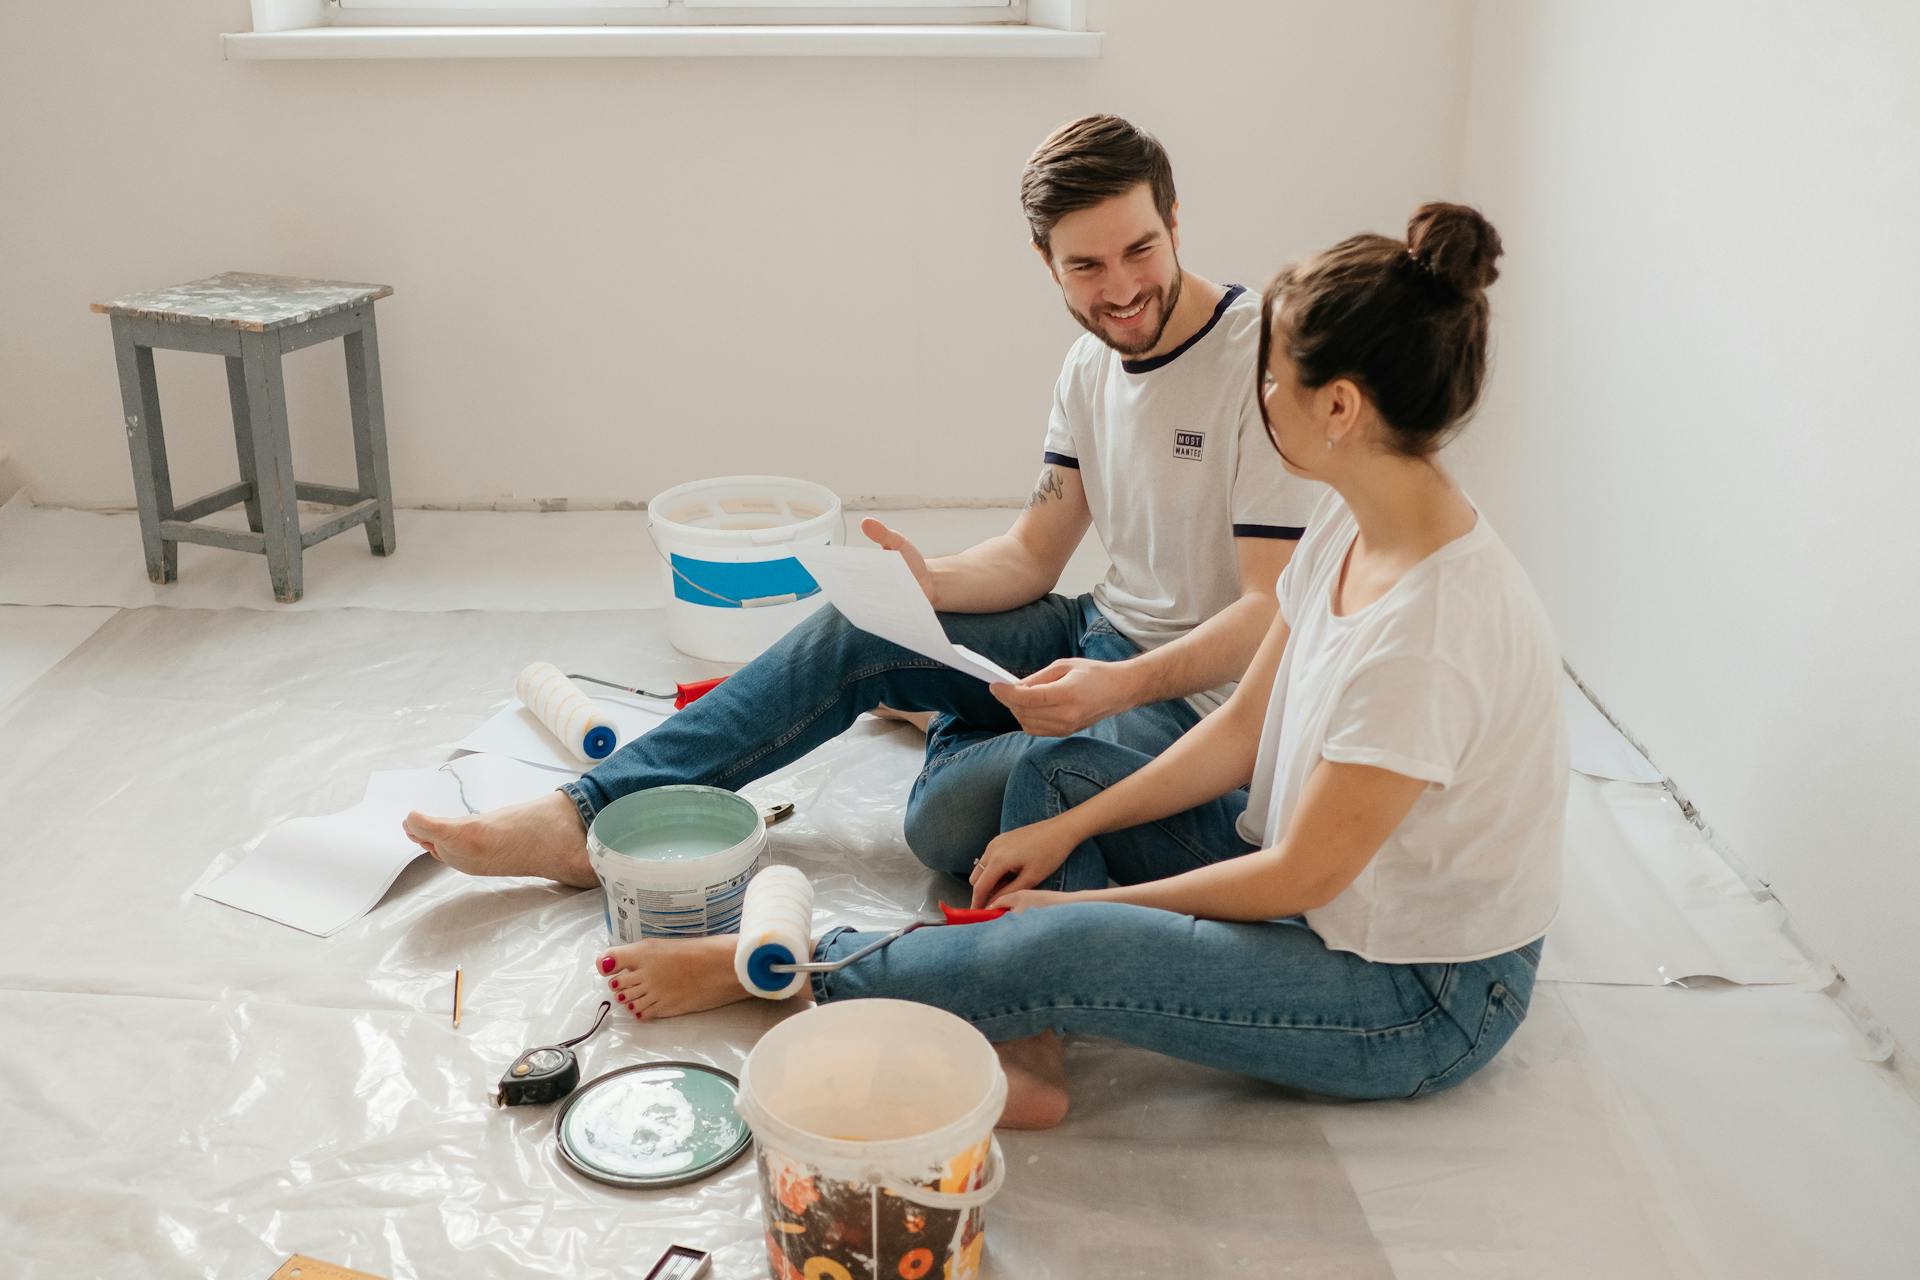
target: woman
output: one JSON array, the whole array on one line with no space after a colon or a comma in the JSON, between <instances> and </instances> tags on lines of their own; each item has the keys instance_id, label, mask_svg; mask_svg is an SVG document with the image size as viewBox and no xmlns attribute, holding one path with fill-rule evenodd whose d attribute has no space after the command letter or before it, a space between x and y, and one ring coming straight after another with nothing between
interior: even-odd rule
<instances>
[{"instance_id":1,"label":"woman","mask_svg":"<svg viewBox=\"0 0 1920 1280\"><path fill-rule=\"evenodd\" d=\"M812 981L817 1001L880 995L928 1002L966 1018L998 1045L1011 1084L1004 1126L1048 1127L1067 1112L1062 1031L1101 1035L1315 1093L1356 1098L1412 1097L1455 1086L1492 1059L1526 1015L1544 934L1557 908L1567 758L1558 700L1559 661L1543 610L1517 562L1434 457L1476 405L1485 376L1491 285L1501 242L1475 210L1436 203L1416 212L1404 241L1360 235L1280 274L1266 292L1259 392L1269 435L1288 469L1330 487L1278 586L1281 613L1232 700L1156 759L1089 737L1066 738L1028 756L1007 790L1001 835L973 869L974 899L1016 913L991 924L914 932L874 957ZM601 958L623 1000L643 1016L662 1016L743 997L731 974L731 939L625 946ZM821 938L814 956L834 960L871 938L842 928Z\"/></svg>"}]
</instances>

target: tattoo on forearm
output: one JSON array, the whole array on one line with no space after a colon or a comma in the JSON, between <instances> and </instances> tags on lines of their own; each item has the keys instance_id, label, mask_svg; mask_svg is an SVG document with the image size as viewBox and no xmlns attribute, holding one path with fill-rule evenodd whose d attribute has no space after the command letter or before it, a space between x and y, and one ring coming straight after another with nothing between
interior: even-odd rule
<instances>
[{"instance_id":1,"label":"tattoo on forearm","mask_svg":"<svg viewBox=\"0 0 1920 1280\"><path fill-rule=\"evenodd\" d=\"M1035 489L1027 505L1029 509L1047 500L1064 496L1065 489L1057 467L1050 465L1043 467Z\"/></svg>"}]
</instances>

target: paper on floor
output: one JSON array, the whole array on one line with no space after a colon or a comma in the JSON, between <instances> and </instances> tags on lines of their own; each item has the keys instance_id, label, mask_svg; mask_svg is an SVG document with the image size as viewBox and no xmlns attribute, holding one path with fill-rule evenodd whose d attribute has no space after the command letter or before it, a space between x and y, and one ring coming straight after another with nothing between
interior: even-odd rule
<instances>
[{"instance_id":1,"label":"paper on floor","mask_svg":"<svg viewBox=\"0 0 1920 1280\"><path fill-rule=\"evenodd\" d=\"M1643 1195L1706 1274L1745 1280L1755 1277L1857 1277L1911 1275L1920 1269L1920 1217L1911 1212L1920 1183L1920 1112L1893 1069L1857 1059L1859 1036L1837 1003L1817 992L1706 984L1687 991L1568 985L1552 989L1578 1024L1593 1072L1607 1081L1613 1122L1643 1155Z\"/></svg>"},{"instance_id":2,"label":"paper on floor","mask_svg":"<svg viewBox=\"0 0 1920 1280\"><path fill-rule=\"evenodd\" d=\"M0 509L0 604L247 609L280 612L356 607L411 612L481 609L508 611L600 611L658 609L670 595L665 572L648 539L645 511L499 512L398 510L399 551L387 558L373 557L359 529L319 542L303 554L305 594L297 604L275 602L262 557L194 544L180 545L178 581L159 587L146 580L137 516L130 512L99 512L35 506L23 490ZM888 511L885 518L930 555L953 552L1004 531L1014 512L991 509ZM1107 570L1107 559L1097 538L1088 537L1068 564L1058 589L1071 593L1089 590ZM244 518L230 511L210 518L208 524L244 528Z\"/></svg>"},{"instance_id":3,"label":"paper on floor","mask_svg":"<svg viewBox=\"0 0 1920 1280\"><path fill-rule=\"evenodd\" d=\"M1592 777L1640 783L1660 783L1663 779L1662 773L1616 729L1572 679L1563 675L1561 691L1563 712L1569 735L1572 769Z\"/></svg>"},{"instance_id":4,"label":"paper on floor","mask_svg":"<svg viewBox=\"0 0 1920 1280\"><path fill-rule=\"evenodd\" d=\"M1745 984L1827 984L1832 967L1810 960L1784 931L1786 911L1776 899L1758 900L1705 837L1683 817L1665 788L1596 780L1575 773L1570 779L1561 913L1548 933L1539 976L1544 980L1654 986L1705 975Z\"/></svg>"},{"instance_id":5,"label":"paper on floor","mask_svg":"<svg viewBox=\"0 0 1920 1280\"><path fill-rule=\"evenodd\" d=\"M856 627L987 682L1017 683L1017 678L991 660L949 640L916 578L900 553L869 547L795 547L795 554L836 608Z\"/></svg>"},{"instance_id":6,"label":"paper on floor","mask_svg":"<svg viewBox=\"0 0 1920 1280\"><path fill-rule=\"evenodd\" d=\"M177 581L160 586L147 581L137 515L34 506L21 493L0 511L0 603L305 611L353 606L412 612L476 609L515 610L621 610L658 607L665 598L663 576L648 541L644 511L496 512L396 511L398 550L390 557L374 557L362 531L353 528L303 552L304 597L293 605L275 602L263 556L189 543L179 544ZM208 526L245 529L244 515L235 509L206 519ZM309 527L325 517L303 510L301 522Z\"/></svg>"},{"instance_id":7,"label":"paper on floor","mask_svg":"<svg viewBox=\"0 0 1920 1280\"><path fill-rule=\"evenodd\" d=\"M510 759L470 755L443 768L380 772L371 776L365 800L347 811L323 816L292 819L270 830L240 863L194 891L198 895L322 937L330 936L372 910L407 865L424 852L402 832L401 821L415 808L434 814L463 814L535 797L552 789L550 773Z\"/></svg>"},{"instance_id":8,"label":"paper on floor","mask_svg":"<svg viewBox=\"0 0 1920 1280\"><path fill-rule=\"evenodd\" d=\"M456 744L460 751L498 754L577 777L592 764L584 764L567 748L517 698L488 721ZM668 703L658 703L659 709L613 698L593 697L594 706L609 720L617 736L616 751L660 724L671 714Z\"/></svg>"},{"instance_id":9,"label":"paper on floor","mask_svg":"<svg viewBox=\"0 0 1920 1280\"><path fill-rule=\"evenodd\" d=\"M10 606L0 604L0 708L4 706L83 643L118 611L111 608L73 608ZM4 559L5 549L0 547L0 559Z\"/></svg>"},{"instance_id":10,"label":"paper on floor","mask_svg":"<svg viewBox=\"0 0 1920 1280\"><path fill-rule=\"evenodd\" d=\"M585 1027L606 988L591 967L607 940L599 895L523 878L475 879L417 860L362 922L325 940L183 897L205 873L208 849L231 848L290 814L348 807L373 771L437 759L531 652L572 653L576 670L650 672L675 666L659 614L606 618L551 614L201 613L154 608L123 613L13 706L0 740L0 828L32 872L14 877L0 950L0 1068L13 1090L0 1169L0 1252L19 1276L201 1276L216 1257L225 1274L263 1275L301 1251L378 1274L459 1275L484 1256L500 1274L577 1277L676 1240L714 1250L717 1276L764 1276L766 1255L751 1157L704 1182L642 1195L586 1181L553 1153L553 1108L491 1109L482 1098L517 1052ZM1855 1116L1861 1091L1834 1087L1829 1071L1861 1069L1844 1043L1782 1071L1771 1006L1649 1052L1595 1060L1578 1023L1553 1008L1571 987L1549 983L1501 1058L1461 1088L1407 1103L1325 1104L1091 1039L1069 1046L1074 1108L1058 1131L1007 1135L1008 1184L988 1209L987 1274L1029 1280L1381 1275L1381 1249L1399 1280L1658 1280L1903 1274L1920 1218L1897 1211L1920 1196L1911 1160L1863 1194L1842 1161L1878 1177L1892 1162L1849 1147L1862 1122L1914 1153L1914 1106ZM816 887L816 925L897 926L963 886L925 871L903 844L903 803L923 763L923 740L904 725L869 721L753 788L756 800L795 799L799 811L768 833L776 860L802 868ZM614 1022L581 1048L583 1075L669 1057L733 1070L783 1008L758 1001L660 1023ZM1718 1266L1682 1266L1669 1249L1681 1217L1725 1239L1756 1225L1755 1240L1801 1233L1775 1265L1748 1247ZM1640 1006L1690 991L1623 989L1595 1010L1622 1030L1666 1032ZM1666 1158L1684 1183L1686 1151L1721 1164L1717 1193L1679 1198L1645 1166ZM1667 1085L1666 1057L1684 1054L1698 1075L1657 1114L1639 1099ZM1772 1150L1719 1155L1720 1132L1747 1125L1783 1138ZM449 1025L454 967L464 967L464 1022ZM1643 797L1650 789L1614 784L1602 796ZM1771 1162L1748 1184L1738 1175L1756 1158ZM1353 1198L1378 1249L1353 1228Z\"/></svg>"}]
</instances>

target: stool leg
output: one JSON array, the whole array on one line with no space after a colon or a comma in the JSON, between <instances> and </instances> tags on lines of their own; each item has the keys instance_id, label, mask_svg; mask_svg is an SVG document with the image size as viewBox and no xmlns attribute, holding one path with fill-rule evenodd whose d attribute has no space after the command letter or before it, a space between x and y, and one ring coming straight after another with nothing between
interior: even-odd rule
<instances>
[{"instance_id":1,"label":"stool leg","mask_svg":"<svg viewBox=\"0 0 1920 1280\"><path fill-rule=\"evenodd\" d=\"M378 499L378 514L365 526L370 546L376 556L392 555L397 544L388 461L381 378L375 318L369 308L364 328L345 335L344 344L360 497Z\"/></svg>"},{"instance_id":2,"label":"stool leg","mask_svg":"<svg viewBox=\"0 0 1920 1280\"><path fill-rule=\"evenodd\" d=\"M246 332L242 336L242 360L258 501L260 505L269 571L276 600L284 604L298 601L302 594L302 554L296 492L287 415L279 334Z\"/></svg>"},{"instance_id":3,"label":"stool leg","mask_svg":"<svg viewBox=\"0 0 1920 1280\"><path fill-rule=\"evenodd\" d=\"M240 478L243 482L252 486L252 491L245 504L249 527L254 533L263 531L259 484L254 461L254 448L248 406L248 393L243 359L236 356L229 356L225 358Z\"/></svg>"},{"instance_id":4,"label":"stool leg","mask_svg":"<svg viewBox=\"0 0 1920 1280\"><path fill-rule=\"evenodd\" d=\"M174 510L152 349L134 344L129 323L122 317L114 316L112 324L126 435L129 447L144 554L150 581L159 585L177 580L178 543L161 538L160 521L172 518Z\"/></svg>"}]
</instances>

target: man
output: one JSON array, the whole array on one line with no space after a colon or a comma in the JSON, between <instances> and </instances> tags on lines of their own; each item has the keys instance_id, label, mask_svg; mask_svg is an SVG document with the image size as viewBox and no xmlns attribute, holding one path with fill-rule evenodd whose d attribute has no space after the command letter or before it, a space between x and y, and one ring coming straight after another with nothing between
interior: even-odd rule
<instances>
[{"instance_id":1,"label":"man","mask_svg":"<svg viewBox=\"0 0 1920 1280\"><path fill-rule=\"evenodd\" d=\"M1051 739L1086 732L1155 756L1221 702L1252 657L1277 608L1273 592L1319 489L1286 473L1265 438L1255 396L1259 296L1216 284L1181 269L1172 167L1158 142L1122 119L1102 114L1066 124L1042 143L1023 172L1021 195L1034 246L1086 334L1071 349L1056 387L1041 473L1028 506L1007 533L930 562L902 535L869 518L862 531L906 559L953 639L1025 677L1017 684L987 684L854 628L831 607L820 610L717 689L548 798L470 818L407 817L405 831L442 861L471 874L539 875L582 887L595 885L584 834L596 813L618 796L658 784L699 783L736 789L799 758L875 708L929 717L926 764L908 800L907 842L928 867L962 876L1000 829L1001 799L1014 766ZM1051 592L1090 524L1100 533L1113 567L1092 594L1072 599Z\"/></svg>"}]
</instances>

